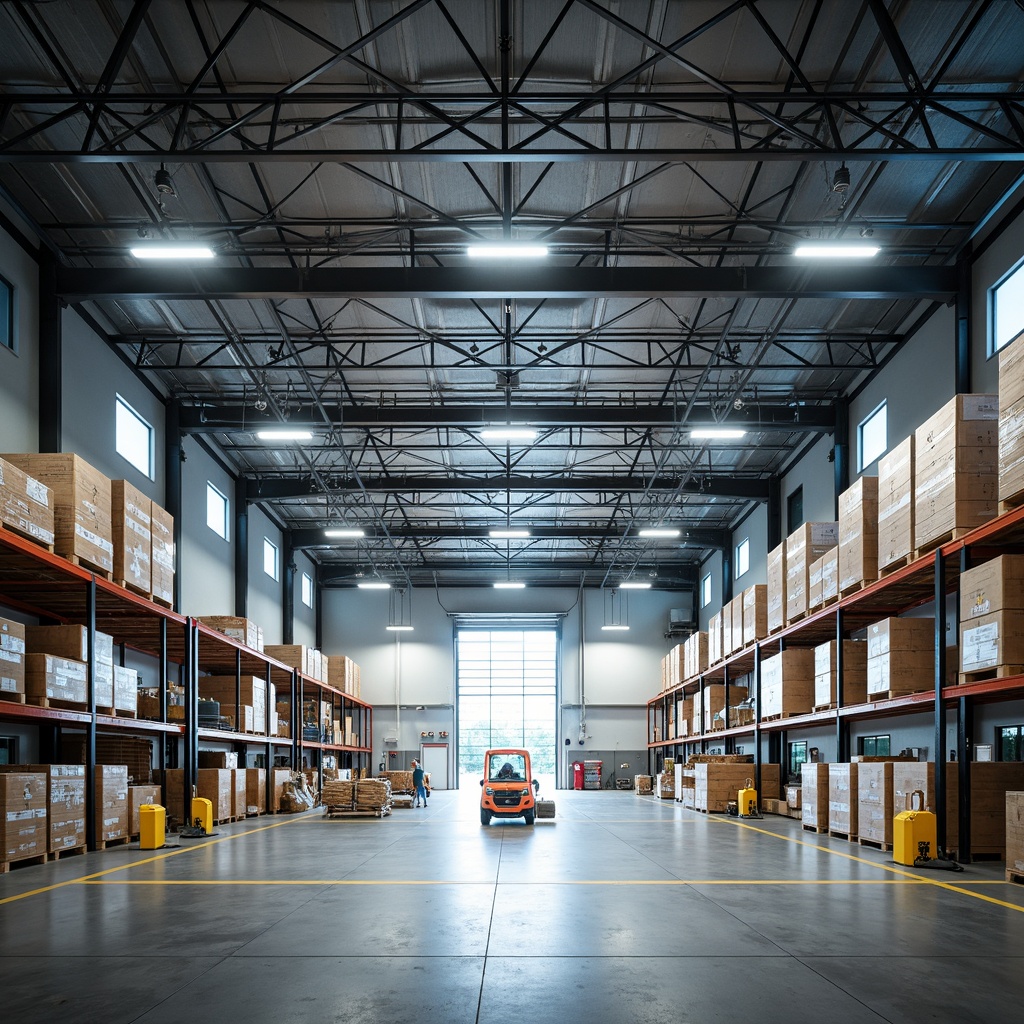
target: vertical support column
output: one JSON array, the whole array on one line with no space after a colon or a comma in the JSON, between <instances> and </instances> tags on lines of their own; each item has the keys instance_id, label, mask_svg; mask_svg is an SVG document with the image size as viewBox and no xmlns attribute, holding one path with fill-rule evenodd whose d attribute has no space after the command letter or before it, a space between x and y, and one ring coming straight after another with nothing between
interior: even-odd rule
<instances>
[{"instance_id":1,"label":"vertical support column","mask_svg":"<svg viewBox=\"0 0 1024 1024\"><path fill-rule=\"evenodd\" d=\"M174 610L180 609L181 551L181 539L183 503L182 464L184 458L183 437L180 426L180 402L172 398L167 404L165 410L165 445L164 454L165 496L164 500L167 512L173 517L174 574L172 600Z\"/></svg>"},{"instance_id":2,"label":"vertical support column","mask_svg":"<svg viewBox=\"0 0 1024 1024\"><path fill-rule=\"evenodd\" d=\"M243 476L235 480L235 505L233 546L234 554L234 585L235 591L234 606L234 615L247 618L247 608L249 577L248 538L248 506L246 480Z\"/></svg>"},{"instance_id":3,"label":"vertical support column","mask_svg":"<svg viewBox=\"0 0 1024 1024\"><path fill-rule=\"evenodd\" d=\"M835 420L833 456L834 460L835 520L839 519L839 497L849 486L849 457L850 453L849 428L849 405L846 399L841 398L834 401Z\"/></svg>"},{"instance_id":4,"label":"vertical support column","mask_svg":"<svg viewBox=\"0 0 1024 1024\"><path fill-rule=\"evenodd\" d=\"M323 619L323 588L321 583L319 566L314 566L314 597L315 619L315 644L318 649L323 650L324 646Z\"/></svg>"},{"instance_id":5,"label":"vertical support column","mask_svg":"<svg viewBox=\"0 0 1024 1024\"><path fill-rule=\"evenodd\" d=\"M762 740L761 731L761 651L759 643L754 645L754 653L753 682L754 688L754 787L760 795L761 791L762 754L761 745Z\"/></svg>"},{"instance_id":6,"label":"vertical support column","mask_svg":"<svg viewBox=\"0 0 1024 1024\"><path fill-rule=\"evenodd\" d=\"M850 745L850 730L848 720L841 715L841 710L844 706L844 654L843 649L844 631L843 612L841 608L837 608L836 615L836 731L837 752L836 760L841 763L848 762L851 754Z\"/></svg>"},{"instance_id":7,"label":"vertical support column","mask_svg":"<svg viewBox=\"0 0 1024 1024\"><path fill-rule=\"evenodd\" d=\"M946 787L945 783L946 749L945 710L942 693L945 677L945 559L940 548L935 551L934 573L935 626L934 633L935 654L934 693L934 736L935 750L934 763L937 846L940 850L945 848L946 838Z\"/></svg>"},{"instance_id":8,"label":"vertical support column","mask_svg":"<svg viewBox=\"0 0 1024 1024\"><path fill-rule=\"evenodd\" d=\"M973 756L974 710L973 698L960 698L957 703L957 747L958 789L959 794L958 807L958 848L957 859L962 863L971 863L971 764Z\"/></svg>"},{"instance_id":9,"label":"vertical support column","mask_svg":"<svg viewBox=\"0 0 1024 1024\"><path fill-rule=\"evenodd\" d=\"M733 593L731 535L727 533L728 538L726 545L723 549L722 564L723 573L722 584L722 606L723 610L727 603L732 600Z\"/></svg>"},{"instance_id":10,"label":"vertical support column","mask_svg":"<svg viewBox=\"0 0 1024 1024\"><path fill-rule=\"evenodd\" d=\"M970 352L970 330L971 308L971 263L965 254L957 262L958 286L956 301L956 340L955 389L956 394L971 392L972 388Z\"/></svg>"},{"instance_id":11,"label":"vertical support column","mask_svg":"<svg viewBox=\"0 0 1024 1024\"><path fill-rule=\"evenodd\" d=\"M167 723L168 653L168 620L161 617L159 627L158 685L158 715L160 722ZM159 732L157 747L159 766L161 773L167 766L167 736L166 732ZM164 803L166 800L166 791L164 790Z\"/></svg>"},{"instance_id":12,"label":"vertical support column","mask_svg":"<svg viewBox=\"0 0 1024 1024\"><path fill-rule=\"evenodd\" d=\"M302 684L297 671L293 669L291 679L292 723L292 749L291 756L292 768L295 769L301 762L301 755L303 731L304 726L303 715Z\"/></svg>"},{"instance_id":13,"label":"vertical support column","mask_svg":"<svg viewBox=\"0 0 1024 1024\"><path fill-rule=\"evenodd\" d=\"M63 406L62 391L63 359L61 303L56 290L56 262L52 254L42 248L39 255L38 284L38 322L39 342L38 393L38 433L39 451L45 453L58 453L62 451L62 414Z\"/></svg>"},{"instance_id":14,"label":"vertical support column","mask_svg":"<svg viewBox=\"0 0 1024 1024\"><path fill-rule=\"evenodd\" d=\"M235 655L235 706L234 719L235 725L234 732L239 733L244 733L244 724L241 720L241 661L241 650L236 648ZM254 721L254 728L257 726Z\"/></svg>"},{"instance_id":15,"label":"vertical support column","mask_svg":"<svg viewBox=\"0 0 1024 1024\"><path fill-rule=\"evenodd\" d=\"M86 843L89 851L95 851L97 842L96 819L96 695L95 687L96 669L95 635L96 627L96 588L95 577L91 576L86 586L86 605L85 609L87 637L87 694L89 717L86 733L86 790L85 799Z\"/></svg>"},{"instance_id":16,"label":"vertical support column","mask_svg":"<svg viewBox=\"0 0 1024 1024\"><path fill-rule=\"evenodd\" d=\"M183 808L188 821L191 816L192 790L197 781L198 717L197 671L196 666L197 643L195 626L193 618L187 618L184 627L184 648L183 683L185 691L184 708L184 727L182 768L183 786Z\"/></svg>"},{"instance_id":17,"label":"vertical support column","mask_svg":"<svg viewBox=\"0 0 1024 1024\"><path fill-rule=\"evenodd\" d=\"M284 571L282 575L282 635L284 645L294 644L295 578L297 573L292 536L289 530L284 536L283 550L284 562Z\"/></svg>"},{"instance_id":18,"label":"vertical support column","mask_svg":"<svg viewBox=\"0 0 1024 1024\"><path fill-rule=\"evenodd\" d=\"M782 514L782 495L781 478L777 476L771 476L768 481L767 524L767 545L768 551L772 551L782 543L783 537Z\"/></svg>"},{"instance_id":19,"label":"vertical support column","mask_svg":"<svg viewBox=\"0 0 1024 1024\"><path fill-rule=\"evenodd\" d=\"M730 692L731 688L729 667L727 664L724 669L724 687L723 730L727 731L729 727L729 722ZM732 747L731 736L723 735L723 749L726 754L732 753ZM713 717L712 719L712 730L713 728Z\"/></svg>"}]
</instances>

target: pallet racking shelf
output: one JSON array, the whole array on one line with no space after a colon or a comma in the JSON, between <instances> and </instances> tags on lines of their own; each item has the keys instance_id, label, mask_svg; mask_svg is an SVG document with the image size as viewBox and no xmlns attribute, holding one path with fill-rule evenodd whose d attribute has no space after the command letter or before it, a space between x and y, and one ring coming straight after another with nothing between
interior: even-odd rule
<instances>
[{"instance_id":1,"label":"pallet racking shelf","mask_svg":"<svg viewBox=\"0 0 1024 1024\"><path fill-rule=\"evenodd\" d=\"M353 768L368 765L372 747L372 707L357 698L248 647L198 621L123 588L13 532L0 528L0 607L43 621L85 625L89 639L88 686L89 702L81 709L44 707L0 699L0 720L40 726L40 750L55 760L63 731L86 734L86 824L88 849L97 849L93 808L97 733L131 733L156 739L158 764L182 768L184 795L190 795L197 776L199 744L225 744L242 753L259 747L268 776L278 757L285 757L293 770L303 765L306 751L321 775L323 752L345 757ZM270 706L260 734L198 727L198 697L200 673L258 677L272 683L277 694L286 694L293 710L291 736L269 735ZM106 715L96 711L92 681L95 671L92 637L98 631L112 635L123 665L127 650L156 660L161 705L157 720ZM304 695L330 693L332 702L359 721L359 736L367 740L366 746L304 741L299 713ZM166 684L176 672L185 694L184 720L168 720ZM273 787L268 785L268 811Z\"/></svg>"}]
</instances>

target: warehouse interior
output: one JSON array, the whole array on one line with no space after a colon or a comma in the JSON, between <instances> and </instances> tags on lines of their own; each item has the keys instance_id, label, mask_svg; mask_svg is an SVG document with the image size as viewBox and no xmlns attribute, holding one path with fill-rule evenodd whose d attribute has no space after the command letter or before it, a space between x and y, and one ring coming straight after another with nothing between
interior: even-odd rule
<instances>
[{"instance_id":1,"label":"warehouse interior","mask_svg":"<svg viewBox=\"0 0 1024 1024\"><path fill-rule=\"evenodd\" d=\"M0 795L0 1010L15 1021L312 1020L701 1020L994 1021L1019 1010L1024 894L1024 164L1023 6L1015 0L290 0L15 0L0 5ZM553 819L480 819L484 751L525 747ZM413 801L412 763L427 768L431 798ZM189 835L194 793L211 803L199 835ZM936 829L927 850L916 849L923 820ZM76 809L57 825L58 792Z\"/></svg>"}]
</instances>

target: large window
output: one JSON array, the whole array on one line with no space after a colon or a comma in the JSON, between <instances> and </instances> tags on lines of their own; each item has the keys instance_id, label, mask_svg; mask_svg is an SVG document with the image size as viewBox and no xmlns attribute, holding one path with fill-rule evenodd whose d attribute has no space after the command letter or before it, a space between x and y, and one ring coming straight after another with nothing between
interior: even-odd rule
<instances>
[{"instance_id":1,"label":"large window","mask_svg":"<svg viewBox=\"0 0 1024 1024\"><path fill-rule=\"evenodd\" d=\"M801 485L796 488L787 498L787 522L789 534L798 529L804 523L803 506L803 491Z\"/></svg>"},{"instance_id":2,"label":"large window","mask_svg":"<svg viewBox=\"0 0 1024 1024\"><path fill-rule=\"evenodd\" d=\"M313 581L311 576L307 573L303 572L301 578L301 600L304 605L309 608L313 608Z\"/></svg>"},{"instance_id":3,"label":"large window","mask_svg":"<svg viewBox=\"0 0 1024 1024\"><path fill-rule=\"evenodd\" d=\"M1024 261L1017 266L990 290L990 354L997 352L1019 334L1024 332Z\"/></svg>"},{"instance_id":4,"label":"large window","mask_svg":"<svg viewBox=\"0 0 1024 1024\"><path fill-rule=\"evenodd\" d=\"M800 779L802 775L801 766L808 761L807 741L793 741L788 743L788 779L793 780Z\"/></svg>"},{"instance_id":5,"label":"large window","mask_svg":"<svg viewBox=\"0 0 1024 1024\"><path fill-rule=\"evenodd\" d=\"M505 747L524 748L530 751L534 777L549 779L541 786L553 788L555 772L557 707L556 694L558 634L554 629L496 630L458 628L456 634L458 714L458 757L460 784L476 786L484 771L483 757L487 749Z\"/></svg>"},{"instance_id":6,"label":"large window","mask_svg":"<svg viewBox=\"0 0 1024 1024\"><path fill-rule=\"evenodd\" d=\"M890 749L891 739L890 735L862 736L858 741L858 751L861 755L868 756L890 756Z\"/></svg>"},{"instance_id":7,"label":"large window","mask_svg":"<svg viewBox=\"0 0 1024 1024\"><path fill-rule=\"evenodd\" d=\"M712 576L710 572L702 577L701 586L701 608L707 607L712 602Z\"/></svg>"},{"instance_id":8,"label":"large window","mask_svg":"<svg viewBox=\"0 0 1024 1024\"><path fill-rule=\"evenodd\" d=\"M858 472L862 472L884 454L887 448L887 405L884 401L858 426L858 445L859 449Z\"/></svg>"},{"instance_id":9,"label":"large window","mask_svg":"<svg viewBox=\"0 0 1024 1024\"><path fill-rule=\"evenodd\" d=\"M0 274L0 347L5 347L11 350L16 350L15 290L13 285Z\"/></svg>"},{"instance_id":10,"label":"large window","mask_svg":"<svg viewBox=\"0 0 1024 1024\"><path fill-rule=\"evenodd\" d=\"M998 727L996 734L996 761L1024 761L1024 725Z\"/></svg>"},{"instance_id":11,"label":"large window","mask_svg":"<svg viewBox=\"0 0 1024 1024\"><path fill-rule=\"evenodd\" d=\"M227 497L216 488L213 484L208 482L207 487L207 526L225 540L228 539L229 504Z\"/></svg>"},{"instance_id":12,"label":"large window","mask_svg":"<svg viewBox=\"0 0 1024 1024\"><path fill-rule=\"evenodd\" d=\"M118 394L115 403L115 448L117 453L148 478L153 480L153 428Z\"/></svg>"},{"instance_id":13,"label":"large window","mask_svg":"<svg viewBox=\"0 0 1024 1024\"><path fill-rule=\"evenodd\" d=\"M735 578L739 578L749 570L749 539L745 538L735 547Z\"/></svg>"},{"instance_id":14,"label":"large window","mask_svg":"<svg viewBox=\"0 0 1024 1024\"><path fill-rule=\"evenodd\" d=\"M265 574L269 576L276 581L280 579L279 574L280 570L279 561L279 548L268 539L264 537L263 546L263 565Z\"/></svg>"}]
</instances>

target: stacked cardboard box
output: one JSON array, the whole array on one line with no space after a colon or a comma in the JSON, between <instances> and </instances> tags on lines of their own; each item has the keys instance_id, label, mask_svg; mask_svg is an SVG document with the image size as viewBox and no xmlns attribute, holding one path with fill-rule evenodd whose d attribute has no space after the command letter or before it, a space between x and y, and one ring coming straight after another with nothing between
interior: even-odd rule
<instances>
[{"instance_id":1,"label":"stacked cardboard box","mask_svg":"<svg viewBox=\"0 0 1024 1024\"><path fill-rule=\"evenodd\" d=\"M818 832L828 831L829 811L829 764L805 762L801 767L801 817L803 825Z\"/></svg>"},{"instance_id":2,"label":"stacked cardboard box","mask_svg":"<svg viewBox=\"0 0 1024 1024\"><path fill-rule=\"evenodd\" d=\"M1006 820L1006 862L1007 880L1020 881L1024 873L1024 792L1008 791L1005 796Z\"/></svg>"},{"instance_id":3,"label":"stacked cardboard box","mask_svg":"<svg viewBox=\"0 0 1024 1024\"><path fill-rule=\"evenodd\" d=\"M86 843L85 798L85 767L80 765L6 765L0 766L0 773L31 773L43 776L45 781L45 803L48 826L46 847L38 852L58 852L84 847Z\"/></svg>"},{"instance_id":4,"label":"stacked cardboard box","mask_svg":"<svg viewBox=\"0 0 1024 1024\"><path fill-rule=\"evenodd\" d=\"M739 652L744 648L744 636L745 598L746 590L734 597L730 603L731 609L730 627L731 631L731 649L730 654Z\"/></svg>"},{"instance_id":5,"label":"stacked cardboard box","mask_svg":"<svg viewBox=\"0 0 1024 1024\"><path fill-rule=\"evenodd\" d=\"M112 510L113 570L115 580L147 596L152 592L151 558L152 554L151 512L152 500L126 480L112 480L111 484Z\"/></svg>"},{"instance_id":6,"label":"stacked cardboard box","mask_svg":"<svg viewBox=\"0 0 1024 1024\"><path fill-rule=\"evenodd\" d=\"M26 651L25 628L22 624L0 617L0 699L21 701L25 693L25 655Z\"/></svg>"},{"instance_id":7,"label":"stacked cardboard box","mask_svg":"<svg viewBox=\"0 0 1024 1024\"><path fill-rule=\"evenodd\" d=\"M238 690L240 706L236 717L236 676L200 676L199 681L199 697L218 701L221 706L220 715L232 719L238 731L264 733L267 724L268 685L266 680L258 677L242 675L238 681Z\"/></svg>"},{"instance_id":8,"label":"stacked cardboard box","mask_svg":"<svg viewBox=\"0 0 1024 1024\"><path fill-rule=\"evenodd\" d=\"M827 605L838 599L839 593L838 546L832 548L822 556L822 605Z\"/></svg>"},{"instance_id":9,"label":"stacked cardboard box","mask_svg":"<svg viewBox=\"0 0 1024 1024\"><path fill-rule=\"evenodd\" d=\"M254 650L263 652L263 632L262 627L244 617L229 616L198 616L198 621L221 633Z\"/></svg>"},{"instance_id":10,"label":"stacked cardboard box","mask_svg":"<svg viewBox=\"0 0 1024 1024\"><path fill-rule=\"evenodd\" d=\"M30 701L45 706L43 701L54 700L86 706L88 700L87 685L87 667L84 662L43 654L26 654L25 659L25 692Z\"/></svg>"},{"instance_id":11,"label":"stacked cardboard box","mask_svg":"<svg viewBox=\"0 0 1024 1024\"><path fill-rule=\"evenodd\" d=\"M858 835L860 839L876 843L884 848L892 845L894 808L893 785L893 761L861 763L857 765L857 792L858 812L857 819Z\"/></svg>"},{"instance_id":12,"label":"stacked cardboard box","mask_svg":"<svg viewBox=\"0 0 1024 1024\"><path fill-rule=\"evenodd\" d=\"M247 772L246 768L230 768L231 778L232 799L231 806L231 816L237 819L244 819L247 815L248 787Z\"/></svg>"},{"instance_id":13,"label":"stacked cardboard box","mask_svg":"<svg viewBox=\"0 0 1024 1024\"><path fill-rule=\"evenodd\" d=\"M746 647L768 636L768 600L767 587L763 585L754 585L744 590L742 596L742 646Z\"/></svg>"},{"instance_id":14,"label":"stacked cardboard box","mask_svg":"<svg viewBox=\"0 0 1024 1024\"><path fill-rule=\"evenodd\" d=\"M265 769L259 768L245 768L246 784L246 806L247 814L262 814L266 812L267 806L267 774Z\"/></svg>"},{"instance_id":15,"label":"stacked cardboard box","mask_svg":"<svg viewBox=\"0 0 1024 1024\"><path fill-rule=\"evenodd\" d=\"M832 763L828 765L828 828L830 832L836 832L852 840L859 836L858 807L859 779L858 774L860 764Z\"/></svg>"},{"instance_id":16,"label":"stacked cardboard box","mask_svg":"<svg viewBox=\"0 0 1024 1024\"><path fill-rule=\"evenodd\" d=\"M814 691L814 651L810 648L790 648L764 660L761 667L761 715L764 719L810 713Z\"/></svg>"},{"instance_id":17,"label":"stacked cardboard box","mask_svg":"<svg viewBox=\"0 0 1024 1024\"><path fill-rule=\"evenodd\" d=\"M113 710L126 712L133 716L137 714L138 706L138 674L136 670L118 665L113 665Z\"/></svg>"},{"instance_id":18,"label":"stacked cardboard box","mask_svg":"<svg viewBox=\"0 0 1024 1024\"><path fill-rule=\"evenodd\" d=\"M140 833L140 825L139 808L145 805L161 805L162 797L161 786L150 784L145 785L129 786L128 791L128 807L129 835L136 838Z\"/></svg>"},{"instance_id":19,"label":"stacked cardboard box","mask_svg":"<svg viewBox=\"0 0 1024 1024\"><path fill-rule=\"evenodd\" d=\"M880 458L878 464L878 522L877 543L879 576L913 558L916 543L913 485L915 469L915 436L913 434Z\"/></svg>"},{"instance_id":20,"label":"stacked cardboard box","mask_svg":"<svg viewBox=\"0 0 1024 1024\"><path fill-rule=\"evenodd\" d=\"M661 664L662 672L662 692L678 685L683 680L684 645L675 645L662 660Z\"/></svg>"},{"instance_id":21,"label":"stacked cardboard box","mask_svg":"<svg viewBox=\"0 0 1024 1024\"><path fill-rule=\"evenodd\" d=\"M710 617L708 632L708 660L709 666L714 665L723 660L724 656L723 633L723 621L724 609Z\"/></svg>"},{"instance_id":22,"label":"stacked cardboard box","mask_svg":"<svg viewBox=\"0 0 1024 1024\"><path fill-rule=\"evenodd\" d=\"M802 808L802 786L799 784L787 784L786 789L786 805L787 811L791 816L800 817L800 813Z\"/></svg>"},{"instance_id":23,"label":"stacked cardboard box","mask_svg":"<svg viewBox=\"0 0 1024 1024\"><path fill-rule=\"evenodd\" d=\"M935 668L935 625L933 619L907 618L889 618L869 626L867 633L867 695L869 699L880 699L927 690L934 686Z\"/></svg>"},{"instance_id":24,"label":"stacked cardboard box","mask_svg":"<svg viewBox=\"0 0 1024 1024\"><path fill-rule=\"evenodd\" d=\"M107 842L129 837L128 803L128 768L123 765L97 765L95 771L95 827L97 840Z\"/></svg>"},{"instance_id":25,"label":"stacked cardboard box","mask_svg":"<svg viewBox=\"0 0 1024 1024\"><path fill-rule=\"evenodd\" d=\"M169 607L173 604L174 579L175 573L174 517L154 502L151 502L150 510L151 548L150 566L152 595L154 600Z\"/></svg>"},{"instance_id":26,"label":"stacked cardboard box","mask_svg":"<svg viewBox=\"0 0 1024 1024\"><path fill-rule=\"evenodd\" d=\"M811 564L809 578L809 588L808 611L814 611L823 606L824 602L822 584L823 567L826 555L818 558Z\"/></svg>"},{"instance_id":27,"label":"stacked cardboard box","mask_svg":"<svg viewBox=\"0 0 1024 1024\"><path fill-rule=\"evenodd\" d=\"M961 577L960 598L960 639L961 671L968 674L996 669L1000 675L1016 674L1024 670L1024 555L1002 555L965 572Z\"/></svg>"},{"instance_id":28,"label":"stacked cardboard box","mask_svg":"<svg viewBox=\"0 0 1024 1024\"><path fill-rule=\"evenodd\" d=\"M693 711L693 701L691 697L682 697L677 700L676 717L676 730L677 734L680 738L688 736L692 733Z\"/></svg>"},{"instance_id":29,"label":"stacked cardboard box","mask_svg":"<svg viewBox=\"0 0 1024 1024\"><path fill-rule=\"evenodd\" d=\"M745 764L702 763L693 765L694 781L694 805L696 810L711 812L726 812L729 803L737 800L739 789L744 788L747 779L752 779L754 774L753 766ZM778 799L780 795L780 770L778 764L762 764L761 769L761 790L759 796L768 799Z\"/></svg>"},{"instance_id":30,"label":"stacked cardboard box","mask_svg":"<svg viewBox=\"0 0 1024 1024\"><path fill-rule=\"evenodd\" d=\"M782 543L768 554L766 566L767 620L767 629L769 635L782 629L786 620L787 598L787 581L786 544Z\"/></svg>"},{"instance_id":31,"label":"stacked cardboard box","mask_svg":"<svg viewBox=\"0 0 1024 1024\"><path fill-rule=\"evenodd\" d=\"M136 785L148 784L152 778L153 740L141 737L98 733L96 737L96 763L101 765L124 766L130 783ZM64 735L61 744L61 756L68 763L84 765L86 760L86 740L79 735Z\"/></svg>"},{"instance_id":32,"label":"stacked cardboard box","mask_svg":"<svg viewBox=\"0 0 1024 1024\"><path fill-rule=\"evenodd\" d=\"M316 648L293 644L291 645L266 645L263 650L265 654L295 669L304 675L317 681L328 682L329 668L329 660Z\"/></svg>"},{"instance_id":33,"label":"stacked cardboard box","mask_svg":"<svg viewBox=\"0 0 1024 1024\"><path fill-rule=\"evenodd\" d=\"M101 572L111 573L113 569L110 480L78 455L67 453L53 454L9 454L2 457L51 489L54 503L55 537L55 551L62 556L77 560Z\"/></svg>"},{"instance_id":34,"label":"stacked cardboard box","mask_svg":"<svg viewBox=\"0 0 1024 1024\"><path fill-rule=\"evenodd\" d=\"M725 695L725 687L721 684L706 684L703 689L696 692L692 699L693 714L692 721L694 735L698 735L712 730L712 724L715 717L724 707Z\"/></svg>"},{"instance_id":35,"label":"stacked cardboard box","mask_svg":"<svg viewBox=\"0 0 1024 1024\"><path fill-rule=\"evenodd\" d=\"M843 706L865 703L867 699L867 662L868 644L858 641L843 641ZM837 672L836 667L837 641L830 641L814 648L814 709L828 709L837 705Z\"/></svg>"},{"instance_id":36,"label":"stacked cardboard box","mask_svg":"<svg viewBox=\"0 0 1024 1024\"><path fill-rule=\"evenodd\" d=\"M999 351L999 384L998 463L999 499L1011 508L1021 504L1024 490L1024 337L1020 336Z\"/></svg>"},{"instance_id":37,"label":"stacked cardboard box","mask_svg":"<svg viewBox=\"0 0 1024 1024\"><path fill-rule=\"evenodd\" d=\"M286 785L291 781L292 774L290 770L286 769L272 769L270 782L272 787L270 795L271 799L271 811L276 814L282 810L282 802Z\"/></svg>"},{"instance_id":38,"label":"stacked cardboard box","mask_svg":"<svg viewBox=\"0 0 1024 1024\"><path fill-rule=\"evenodd\" d=\"M0 774L0 863L9 863L45 855L48 851L47 806L47 775L23 771L15 771L10 773Z\"/></svg>"},{"instance_id":39,"label":"stacked cardboard box","mask_svg":"<svg viewBox=\"0 0 1024 1024\"><path fill-rule=\"evenodd\" d=\"M27 652L31 655L45 654L77 662L88 662L88 632L86 627L78 625L58 625L54 626L26 626L25 636ZM95 673L94 679L95 702L98 708L109 708L113 706L114 687L113 638L97 630L94 634ZM80 698L67 697L62 699L87 701L87 693Z\"/></svg>"},{"instance_id":40,"label":"stacked cardboard box","mask_svg":"<svg viewBox=\"0 0 1024 1024\"><path fill-rule=\"evenodd\" d=\"M634 792L638 795L651 795L653 787L653 777L649 775L636 775L634 778Z\"/></svg>"},{"instance_id":41,"label":"stacked cardboard box","mask_svg":"<svg viewBox=\"0 0 1024 1024\"><path fill-rule=\"evenodd\" d=\"M361 695L361 674L359 665L350 658L343 655L331 656L328 661L328 682L332 687L358 699Z\"/></svg>"},{"instance_id":42,"label":"stacked cardboard box","mask_svg":"<svg viewBox=\"0 0 1024 1024\"><path fill-rule=\"evenodd\" d=\"M915 543L918 550L926 549L941 542L957 532L972 529L985 523L997 514L998 488L998 395L980 394L962 394L955 397L915 431L915 470L914 477L915 523Z\"/></svg>"},{"instance_id":43,"label":"stacked cardboard box","mask_svg":"<svg viewBox=\"0 0 1024 1024\"><path fill-rule=\"evenodd\" d=\"M675 780L675 774L674 769L664 771L656 777L656 785L655 794L659 799L674 800L676 795Z\"/></svg>"},{"instance_id":44,"label":"stacked cardboard box","mask_svg":"<svg viewBox=\"0 0 1024 1024\"><path fill-rule=\"evenodd\" d=\"M55 533L52 490L43 483L35 479L15 465L0 458L0 524L44 546L54 545Z\"/></svg>"},{"instance_id":45,"label":"stacked cardboard box","mask_svg":"<svg viewBox=\"0 0 1024 1024\"><path fill-rule=\"evenodd\" d=\"M686 640L684 647L683 680L694 679L705 672L708 667L708 654L709 650L708 635L706 631L697 631Z\"/></svg>"},{"instance_id":46,"label":"stacked cardboard box","mask_svg":"<svg viewBox=\"0 0 1024 1024\"><path fill-rule=\"evenodd\" d=\"M839 497L838 591L841 595L860 589L866 583L878 579L878 477L865 476L860 478Z\"/></svg>"},{"instance_id":47,"label":"stacked cardboard box","mask_svg":"<svg viewBox=\"0 0 1024 1024\"><path fill-rule=\"evenodd\" d=\"M801 619L809 611L810 567L814 560L823 556L837 544L838 522L826 523L806 523L787 537L785 562L786 568L786 620L787 624Z\"/></svg>"}]
</instances>

